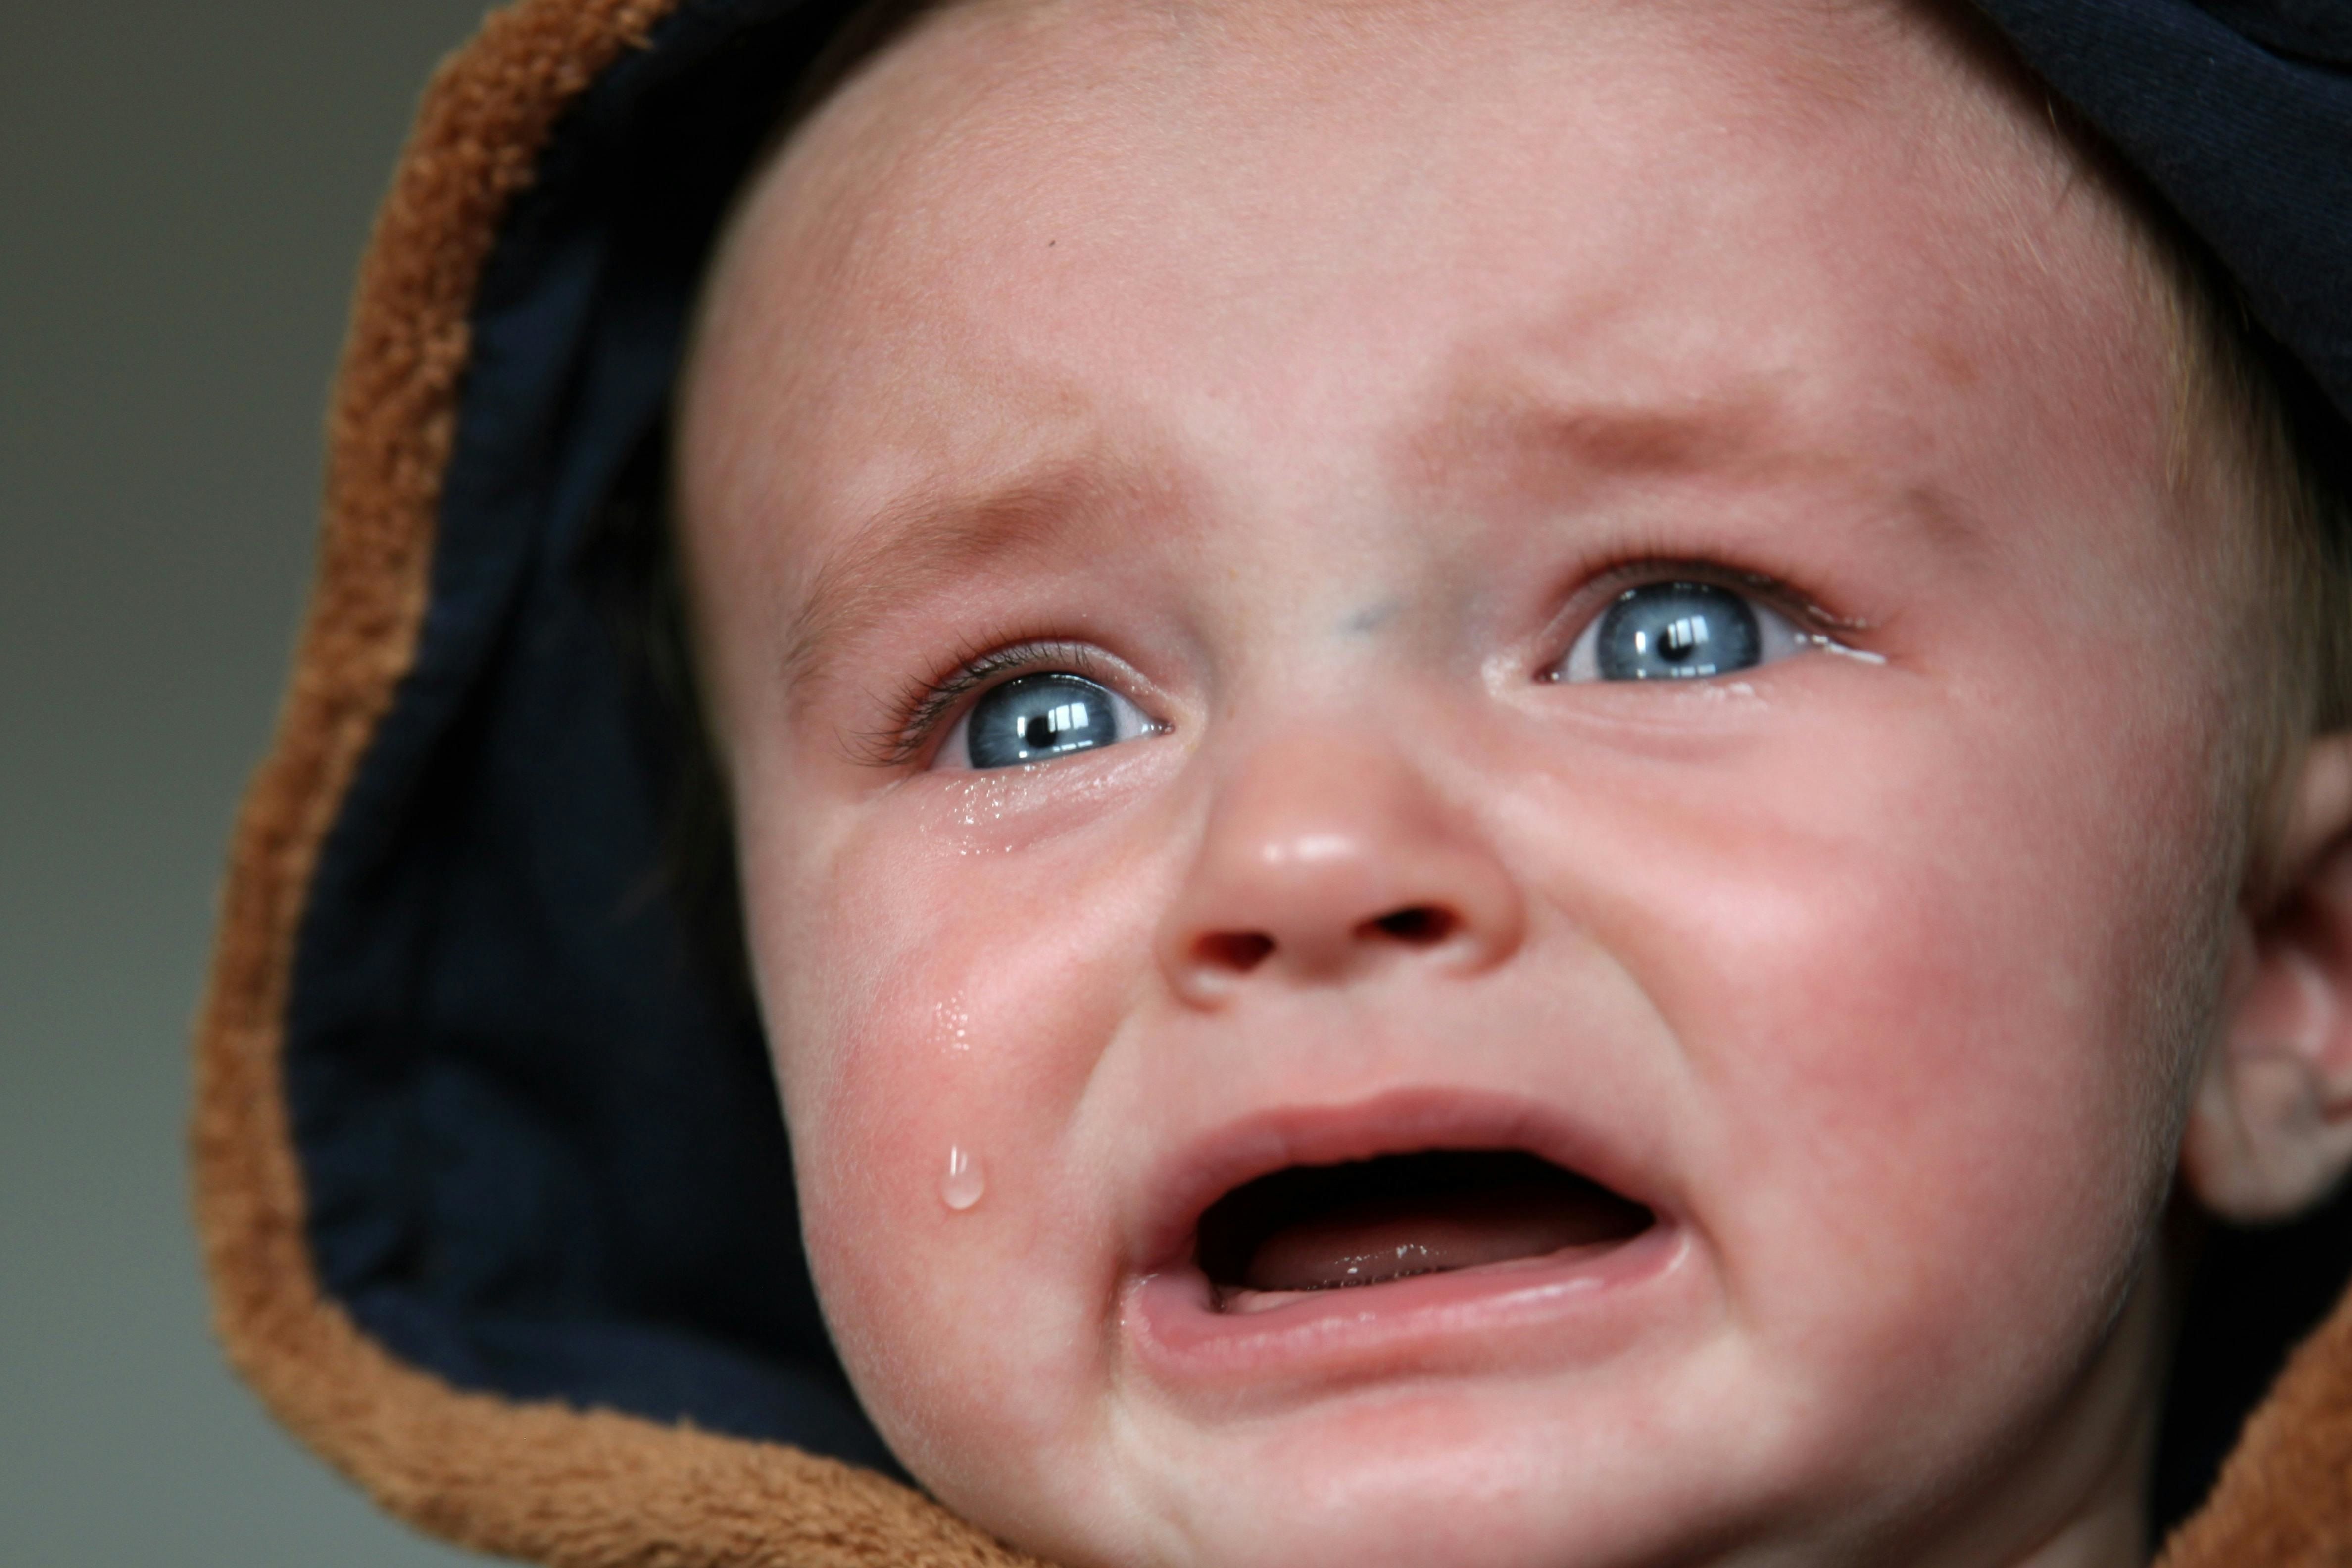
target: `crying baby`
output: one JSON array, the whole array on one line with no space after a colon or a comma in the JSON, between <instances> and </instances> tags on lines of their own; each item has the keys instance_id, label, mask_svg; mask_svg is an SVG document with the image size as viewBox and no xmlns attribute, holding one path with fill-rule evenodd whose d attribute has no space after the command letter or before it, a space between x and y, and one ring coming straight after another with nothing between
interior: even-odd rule
<instances>
[{"instance_id":1,"label":"crying baby","mask_svg":"<svg viewBox=\"0 0 2352 1568\"><path fill-rule=\"evenodd\" d=\"M1816 1563L2116 1568L2145 1560L2143 1510L2176 1291L2168 1214L2285 1215L2326 1192L2352 1152L2341 1121L2306 1113L2352 1073L2315 1023L2352 985L2309 918L2339 891L2352 781L2275 408L2239 374L2225 314L2161 225L1966 15L1914 0L963 0L913 14L778 143L742 194L706 282L677 405L672 507L697 668L740 855L747 950L783 1096L813 1273L856 1394L908 1469L956 1512L1057 1563L1248 1568Z\"/></svg>"}]
</instances>

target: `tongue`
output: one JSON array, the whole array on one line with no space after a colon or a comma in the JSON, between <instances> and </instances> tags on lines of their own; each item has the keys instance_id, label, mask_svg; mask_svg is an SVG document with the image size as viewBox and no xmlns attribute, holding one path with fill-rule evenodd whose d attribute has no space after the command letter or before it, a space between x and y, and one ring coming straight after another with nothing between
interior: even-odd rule
<instances>
[{"instance_id":1,"label":"tongue","mask_svg":"<svg viewBox=\"0 0 2352 1568\"><path fill-rule=\"evenodd\" d=\"M1596 1187L1577 1191L1530 1184L1368 1200L1320 1213L1272 1233L1257 1247L1243 1281L1252 1289L1292 1291L1370 1285L1408 1276L1540 1256L1570 1247L1624 1240L1648 1226L1648 1211Z\"/></svg>"}]
</instances>

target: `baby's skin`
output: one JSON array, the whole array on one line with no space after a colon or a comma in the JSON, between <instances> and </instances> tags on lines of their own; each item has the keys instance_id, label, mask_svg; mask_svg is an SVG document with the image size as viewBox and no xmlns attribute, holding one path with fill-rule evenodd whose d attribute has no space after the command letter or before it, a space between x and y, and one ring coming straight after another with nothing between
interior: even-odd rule
<instances>
[{"instance_id":1,"label":"baby's skin","mask_svg":"<svg viewBox=\"0 0 2352 1568\"><path fill-rule=\"evenodd\" d=\"M839 92L754 184L713 269L678 418L677 485L701 664L738 817L751 952L788 1114L813 1269L856 1390L908 1468L952 1509L1070 1564L1557 1568L1639 1564L2123 1565L2145 1557L2138 1518L2166 1335L2164 1221L2189 1128L2221 1186L2264 1134L2232 1110L2223 1043L2270 972L2250 901L2262 598L2247 505L2191 453L2165 298L2124 207L2057 138L2042 108L1948 21L1882 4L1558 0L985 0L930 16ZM2294 773L2293 845L2329 841L2336 797Z\"/></svg>"}]
</instances>

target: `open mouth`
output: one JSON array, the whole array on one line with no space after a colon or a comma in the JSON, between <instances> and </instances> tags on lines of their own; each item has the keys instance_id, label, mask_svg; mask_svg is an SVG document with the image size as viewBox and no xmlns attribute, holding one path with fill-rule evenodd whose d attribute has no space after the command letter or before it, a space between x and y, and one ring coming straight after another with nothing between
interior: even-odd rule
<instances>
[{"instance_id":1,"label":"open mouth","mask_svg":"<svg viewBox=\"0 0 2352 1568\"><path fill-rule=\"evenodd\" d=\"M1303 1293L1374 1287L1417 1276L1508 1265L1568 1252L1619 1247L1652 1228L1656 1217L1649 1208L1532 1153L1506 1150L1433 1150L1327 1165L1292 1165L1250 1181L1212 1204L1198 1222L1197 1259L1220 1312L1251 1312L1287 1304Z\"/></svg>"}]
</instances>

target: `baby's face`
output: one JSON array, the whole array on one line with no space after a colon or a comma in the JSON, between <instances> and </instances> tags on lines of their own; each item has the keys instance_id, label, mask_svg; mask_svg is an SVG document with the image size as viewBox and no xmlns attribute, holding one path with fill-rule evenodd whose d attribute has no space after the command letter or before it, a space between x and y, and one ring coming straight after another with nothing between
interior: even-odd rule
<instances>
[{"instance_id":1,"label":"baby's face","mask_svg":"<svg viewBox=\"0 0 2352 1568\"><path fill-rule=\"evenodd\" d=\"M1940 30L1862 5L1111 2L951 10L835 100L756 190L715 276L682 417L680 481L702 646L738 810L752 953L788 1109L811 1259L848 1369L896 1450L945 1502L1013 1540L1076 1563L1608 1564L1699 1561L2018 1562L2064 1527L2090 1562L2126 1542L2155 1339L2148 1241L2171 1176L2181 1095L2213 1012L2242 817L2224 779L2244 595L2222 528L2167 479L2172 396L2163 327L2114 208Z\"/></svg>"}]
</instances>

